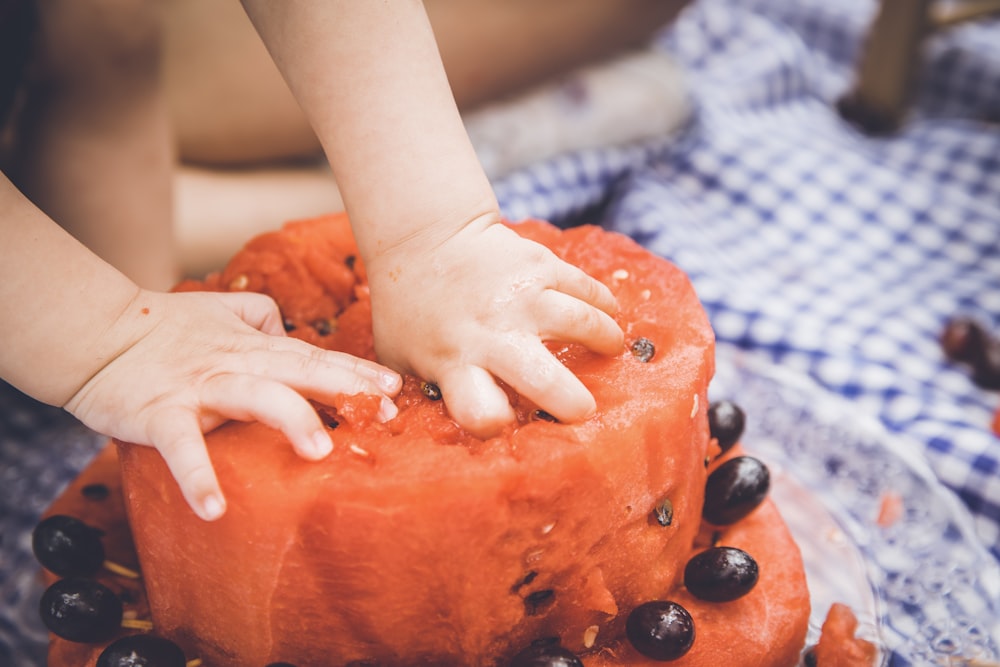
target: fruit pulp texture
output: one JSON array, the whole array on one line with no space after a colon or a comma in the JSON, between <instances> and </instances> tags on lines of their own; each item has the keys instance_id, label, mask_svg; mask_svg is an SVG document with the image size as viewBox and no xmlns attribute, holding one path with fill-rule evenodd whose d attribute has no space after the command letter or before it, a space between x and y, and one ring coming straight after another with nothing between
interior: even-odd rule
<instances>
[{"instance_id":1,"label":"fruit pulp texture","mask_svg":"<svg viewBox=\"0 0 1000 667\"><path fill-rule=\"evenodd\" d=\"M872 667L877 659L878 649L873 643L856 636L858 621L852 610L844 604L834 603L830 608L822 625L820 639L813 651L817 665L829 665L833 667Z\"/></svg>"}]
</instances>

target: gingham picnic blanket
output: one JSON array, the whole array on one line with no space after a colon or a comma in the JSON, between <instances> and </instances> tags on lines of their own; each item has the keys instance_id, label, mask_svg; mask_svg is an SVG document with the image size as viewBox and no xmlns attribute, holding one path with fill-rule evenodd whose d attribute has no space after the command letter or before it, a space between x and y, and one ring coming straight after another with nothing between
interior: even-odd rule
<instances>
[{"instance_id":1,"label":"gingham picnic blanket","mask_svg":"<svg viewBox=\"0 0 1000 667\"><path fill-rule=\"evenodd\" d=\"M688 125L664 141L568 153L510 174L496 185L505 210L511 217L542 216L568 225L586 219L631 236L689 273L722 344L753 350L785 367L797 369L916 443L912 456L926 458L944 485L954 491L973 515L979 536L997 558L1000 552L1000 439L989 430L993 412L1000 404L1000 394L975 387L968 370L947 361L938 340L947 319L962 313L1000 334L1000 22L989 20L960 26L930 37L913 106L900 132L885 138L869 138L844 121L836 112L835 101L852 87L856 60L877 7L869 0L703 0L688 8L658 39L655 47L670 52L686 72L695 110Z\"/></svg>"}]
</instances>

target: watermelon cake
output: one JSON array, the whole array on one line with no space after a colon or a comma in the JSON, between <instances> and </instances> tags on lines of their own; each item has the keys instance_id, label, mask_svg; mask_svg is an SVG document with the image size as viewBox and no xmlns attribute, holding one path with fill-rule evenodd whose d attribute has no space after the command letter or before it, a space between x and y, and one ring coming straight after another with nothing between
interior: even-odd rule
<instances>
[{"instance_id":1,"label":"watermelon cake","mask_svg":"<svg viewBox=\"0 0 1000 667\"><path fill-rule=\"evenodd\" d=\"M799 664L811 611L801 555L768 494L767 467L741 450L742 412L728 401L710 405L706 392L714 370L714 334L685 274L624 237L589 226L561 231L545 222L529 221L512 226L609 286L618 298L626 345L616 357L601 356L569 343L550 347L595 395L599 413L582 423L562 424L512 391L507 391L519 419L496 438L477 440L451 420L435 386L407 376L393 421L378 423L374 399L350 395L318 408L335 443L334 452L320 463L301 460L281 434L258 423L228 423L207 435L210 452L230 508L222 519L208 524L192 514L155 449L113 442L50 509L49 515L79 520L100 537L103 558L126 568L89 567L90 572L47 572L51 588L41 607L53 620L50 667L113 667L133 664L220 667L336 666L643 667L667 662L686 667L786 667ZM253 240L220 272L178 289L255 290L277 300L289 334L323 347L374 357L366 279L344 215L295 222ZM73 588L101 585L99 611L74 609ZM158 662L127 662L143 650L156 654Z\"/></svg>"}]
</instances>

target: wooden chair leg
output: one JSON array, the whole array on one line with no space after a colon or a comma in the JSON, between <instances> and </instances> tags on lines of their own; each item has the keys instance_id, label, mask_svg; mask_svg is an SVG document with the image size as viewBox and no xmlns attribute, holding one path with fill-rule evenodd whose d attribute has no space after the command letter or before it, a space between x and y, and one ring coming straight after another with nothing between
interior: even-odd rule
<instances>
[{"instance_id":1,"label":"wooden chair leg","mask_svg":"<svg viewBox=\"0 0 1000 667\"><path fill-rule=\"evenodd\" d=\"M932 0L882 0L878 13L870 29L857 71L857 78L853 89L837 103L842 116L870 134L885 134L896 130L902 121L919 65L921 43L930 29L929 11Z\"/></svg>"},{"instance_id":2,"label":"wooden chair leg","mask_svg":"<svg viewBox=\"0 0 1000 667\"><path fill-rule=\"evenodd\" d=\"M856 82L852 90L837 102L838 109L842 116L869 134L886 134L895 131L902 122L912 94L921 62L921 47L927 36L936 31L969 21L1000 13L1000 0L965 0L961 2L935 2L931 0L881 0L879 10L871 27L858 65Z\"/></svg>"}]
</instances>

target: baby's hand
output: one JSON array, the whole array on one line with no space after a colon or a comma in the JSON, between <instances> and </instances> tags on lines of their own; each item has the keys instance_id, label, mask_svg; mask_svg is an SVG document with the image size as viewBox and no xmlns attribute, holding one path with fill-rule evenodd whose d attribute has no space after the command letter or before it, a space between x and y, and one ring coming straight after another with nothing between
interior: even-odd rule
<instances>
[{"instance_id":1,"label":"baby's hand","mask_svg":"<svg viewBox=\"0 0 1000 667\"><path fill-rule=\"evenodd\" d=\"M579 343L596 352L612 355L622 351L623 333L612 317L618 306L608 287L558 258L544 246L523 238L491 216L473 222L442 242L431 244L421 238L413 238L372 259L367 266L371 290L376 349L382 362L437 384L454 420L479 437L490 437L515 418L507 398L493 378L500 378L558 420L569 422L581 420L593 413L596 401L578 378L551 354L542 341L551 340Z\"/></svg>"},{"instance_id":2,"label":"baby's hand","mask_svg":"<svg viewBox=\"0 0 1000 667\"><path fill-rule=\"evenodd\" d=\"M225 502L205 446L203 434L228 419L257 420L285 433L300 456L317 461L332 449L330 437L306 397L328 402L337 394L369 393L382 396L382 419L394 417L397 410L389 397L399 392L401 381L399 375L377 364L342 353L326 351L285 335L278 309L270 297L249 293L197 293L163 294L144 292L115 326L136 328L126 339L131 343L106 363L68 402L64 407L92 429L125 441L153 446L159 450L192 509L205 520L217 519L225 510Z\"/></svg>"}]
</instances>

